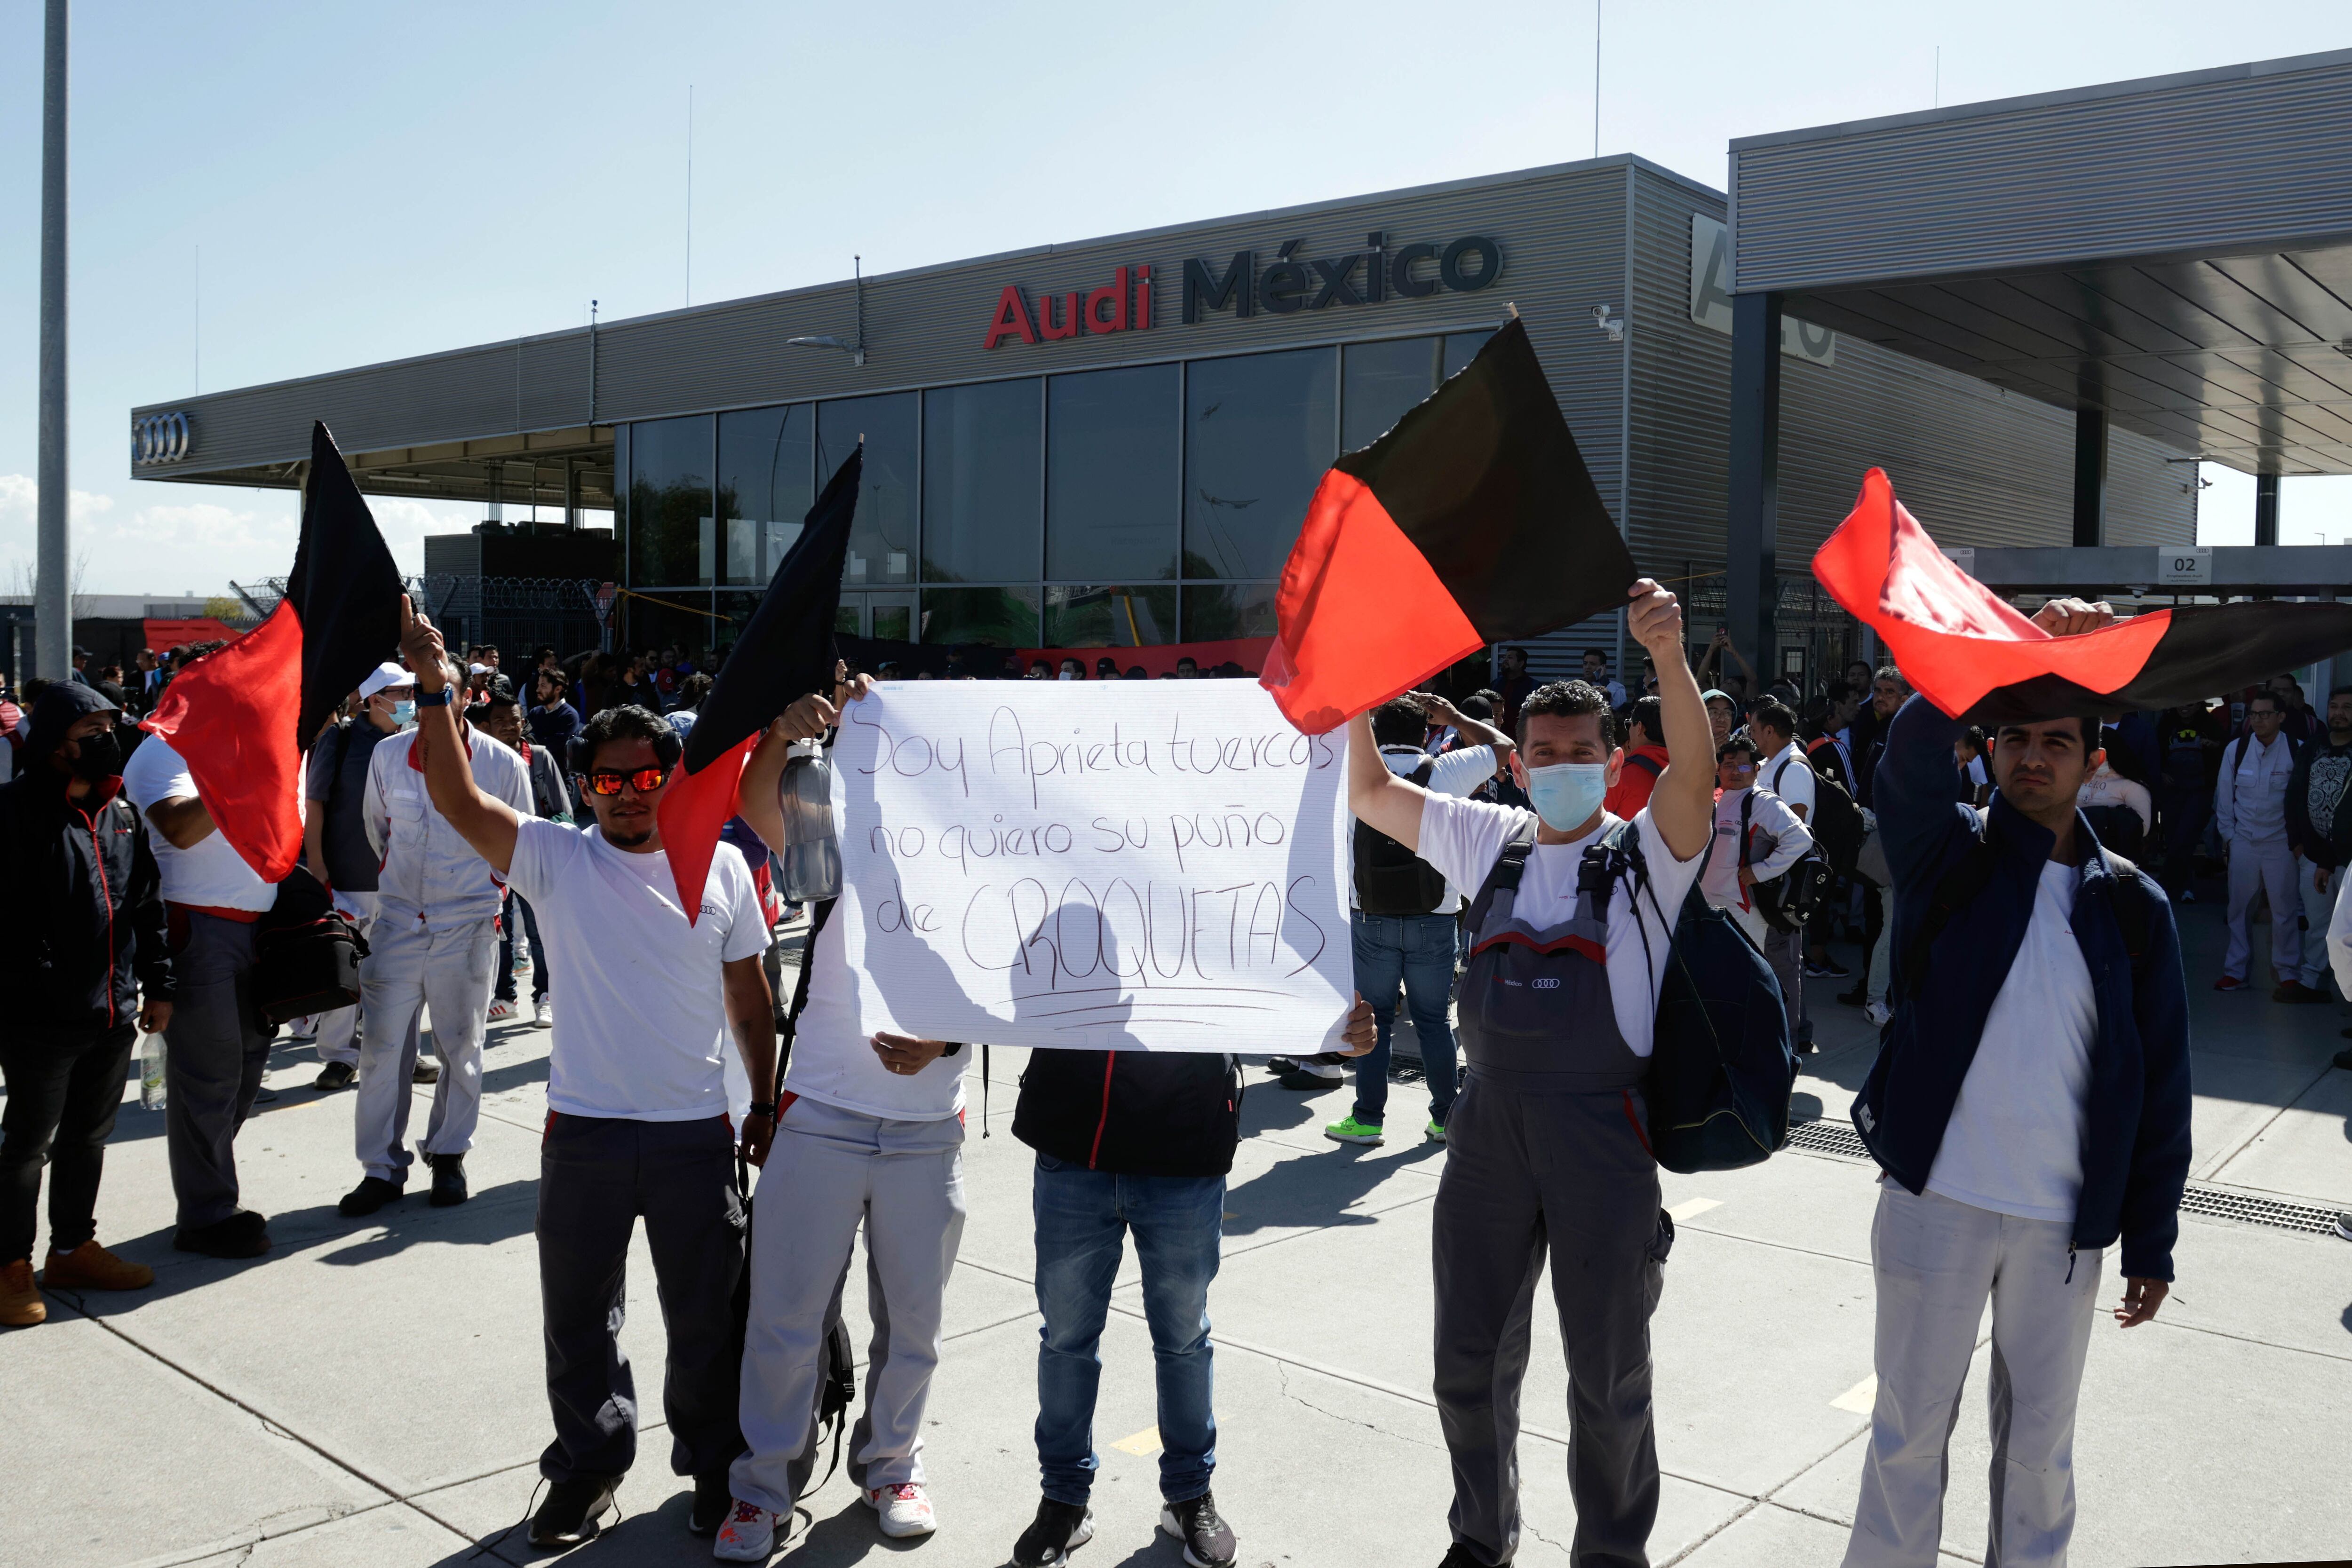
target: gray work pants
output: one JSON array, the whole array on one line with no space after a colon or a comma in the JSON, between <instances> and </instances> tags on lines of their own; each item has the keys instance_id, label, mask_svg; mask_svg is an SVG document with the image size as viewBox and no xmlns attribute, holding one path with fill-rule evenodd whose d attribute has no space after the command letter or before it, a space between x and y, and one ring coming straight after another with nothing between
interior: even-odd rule
<instances>
[{"instance_id":1,"label":"gray work pants","mask_svg":"<svg viewBox=\"0 0 2352 1568\"><path fill-rule=\"evenodd\" d=\"M1988 1568L2063 1568L2075 1511L2071 1445L2102 1262L2100 1249L2068 1255L2071 1225L2000 1215L1928 1192L1915 1196L1884 1178L1871 1240L1876 1285L1874 1361L1878 1384L1859 1500L1844 1568L1928 1568L1937 1561L1951 1432L1989 1295L1993 1306L1989 1396L1992 1448Z\"/></svg>"},{"instance_id":2,"label":"gray work pants","mask_svg":"<svg viewBox=\"0 0 2352 1568\"><path fill-rule=\"evenodd\" d=\"M1791 1047L1812 1040L1812 1024L1806 1011L1803 992L1804 932L1786 933L1768 927L1761 948L1782 991Z\"/></svg>"},{"instance_id":3,"label":"gray work pants","mask_svg":"<svg viewBox=\"0 0 2352 1568\"><path fill-rule=\"evenodd\" d=\"M499 939L492 918L430 928L408 915L383 915L376 920L362 967L363 1016L358 1087L354 1101L355 1152L365 1174L401 1184L414 1157L405 1144L420 1009L430 1009L436 1053L442 1062L423 1146L429 1155L462 1155L469 1150L478 1120L482 1048Z\"/></svg>"},{"instance_id":4,"label":"gray work pants","mask_svg":"<svg viewBox=\"0 0 2352 1568\"><path fill-rule=\"evenodd\" d=\"M232 1145L261 1086L274 1031L265 1032L258 1022L249 981L254 957L255 925L173 905L170 912L176 983L173 1017L166 1030L167 1147L180 1227L199 1228L223 1221L237 1211L239 1188Z\"/></svg>"},{"instance_id":5,"label":"gray work pants","mask_svg":"<svg viewBox=\"0 0 2352 1568\"><path fill-rule=\"evenodd\" d=\"M921 1429L929 1385L940 1352L943 1292L958 1250L966 1211L961 1176L962 1121L885 1120L799 1098L785 1109L761 1176L751 1251L751 1296L741 1374L740 1416L748 1450L731 1468L733 1497L787 1513L811 1472L825 1332L861 1220L866 1227L873 1329L863 1411L850 1436L849 1474L862 1490L923 1480Z\"/></svg>"},{"instance_id":6,"label":"gray work pants","mask_svg":"<svg viewBox=\"0 0 2352 1568\"><path fill-rule=\"evenodd\" d=\"M1533 1295L1547 1260L1570 1377L1569 1474L1578 1514L1571 1555L1580 1568L1641 1568L1659 1503L1648 1324L1660 1295L1673 1224L1661 1211L1656 1167L1640 1131L1647 1113L1638 1092L1570 1092L1528 1086L1542 1076L1474 1068L1447 1121L1447 1156L1433 1212L1435 1396L1454 1473L1453 1536L1482 1564L1509 1563L1520 1537L1517 1446L1520 1389L1529 1353Z\"/></svg>"},{"instance_id":7,"label":"gray work pants","mask_svg":"<svg viewBox=\"0 0 2352 1568\"><path fill-rule=\"evenodd\" d=\"M743 1448L735 1411L740 1341L735 1300L743 1264L743 1213L734 1178L732 1135L723 1116L670 1123L552 1114L544 1134L536 1222L548 1390L557 1437L541 1454L541 1471L549 1481L615 1477L628 1470L635 1457L637 1406L633 1374L619 1340L625 1305L625 1270L635 1220L644 1218L667 1340L662 1403L677 1475L721 1472Z\"/></svg>"}]
</instances>

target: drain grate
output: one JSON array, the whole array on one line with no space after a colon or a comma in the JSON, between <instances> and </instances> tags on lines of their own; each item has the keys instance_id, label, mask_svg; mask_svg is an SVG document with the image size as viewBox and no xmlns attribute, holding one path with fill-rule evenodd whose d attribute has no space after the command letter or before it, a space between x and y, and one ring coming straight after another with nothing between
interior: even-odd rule
<instances>
[{"instance_id":1,"label":"drain grate","mask_svg":"<svg viewBox=\"0 0 2352 1568\"><path fill-rule=\"evenodd\" d=\"M2337 1216L2331 1210L2264 1198L2220 1188L2192 1185L2186 1189L2179 1207L2185 1213L2311 1234L2336 1235Z\"/></svg>"},{"instance_id":2,"label":"drain grate","mask_svg":"<svg viewBox=\"0 0 2352 1568\"><path fill-rule=\"evenodd\" d=\"M1869 1159L1868 1152L1860 1135L1848 1122L1823 1119L1793 1124L1790 1130L1790 1146L1801 1150L1859 1160Z\"/></svg>"}]
</instances>

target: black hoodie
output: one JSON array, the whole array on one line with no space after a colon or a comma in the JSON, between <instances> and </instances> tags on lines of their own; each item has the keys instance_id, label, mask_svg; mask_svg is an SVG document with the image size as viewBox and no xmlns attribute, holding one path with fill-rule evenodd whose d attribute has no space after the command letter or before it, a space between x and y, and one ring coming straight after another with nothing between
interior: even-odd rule
<instances>
[{"instance_id":1,"label":"black hoodie","mask_svg":"<svg viewBox=\"0 0 2352 1568\"><path fill-rule=\"evenodd\" d=\"M171 1001L173 994L157 871L145 824L113 778L97 782L79 801L68 799L68 778L49 764L68 728L89 712L115 711L116 705L89 685L62 681L45 689L36 705L16 779L0 788L0 987L19 1038L68 1040L131 1024L142 986L151 1000Z\"/></svg>"},{"instance_id":2,"label":"black hoodie","mask_svg":"<svg viewBox=\"0 0 2352 1568\"><path fill-rule=\"evenodd\" d=\"M1024 1074L1013 1129L1014 1136L1041 1153L1082 1168L1137 1176L1201 1177L1228 1175L1239 1138L1240 1080L1235 1058L1217 1053L1083 1051L1040 1048L1033 1051Z\"/></svg>"}]
</instances>

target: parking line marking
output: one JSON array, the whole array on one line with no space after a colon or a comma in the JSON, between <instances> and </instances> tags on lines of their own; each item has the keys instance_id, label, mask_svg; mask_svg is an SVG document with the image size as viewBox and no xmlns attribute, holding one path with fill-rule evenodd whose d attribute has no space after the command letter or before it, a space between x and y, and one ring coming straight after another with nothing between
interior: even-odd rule
<instances>
[{"instance_id":1,"label":"parking line marking","mask_svg":"<svg viewBox=\"0 0 2352 1568\"><path fill-rule=\"evenodd\" d=\"M1156 1424L1111 1445L1116 1449L1140 1458L1150 1458L1160 1452L1163 1446Z\"/></svg>"},{"instance_id":2,"label":"parking line marking","mask_svg":"<svg viewBox=\"0 0 2352 1568\"><path fill-rule=\"evenodd\" d=\"M1831 1402L1832 1407L1860 1415L1869 1416L1874 1410L1878 1380L1874 1374L1867 1377Z\"/></svg>"},{"instance_id":3,"label":"parking line marking","mask_svg":"<svg viewBox=\"0 0 2352 1568\"><path fill-rule=\"evenodd\" d=\"M1700 1197L1688 1199L1667 1209L1667 1213L1678 1223L1685 1222L1721 1206L1720 1200Z\"/></svg>"}]
</instances>

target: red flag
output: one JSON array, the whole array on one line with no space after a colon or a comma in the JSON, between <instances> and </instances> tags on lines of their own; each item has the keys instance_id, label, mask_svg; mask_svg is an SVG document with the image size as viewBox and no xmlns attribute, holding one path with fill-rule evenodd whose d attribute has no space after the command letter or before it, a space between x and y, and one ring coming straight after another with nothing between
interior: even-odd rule
<instances>
[{"instance_id":1,"label":"red flag","mask_svg":"<svg viewBox=\"0 0 2352 1568\"><path fill-rule=\"evenodd\" d=\"M2352 604L2251 601L2155 611L2088 634L2053 638L1949 559L1897 499L1883 470L1870 469L1853 512L1815 553L1813 574L1843 607L1874 628L1913 687L1948 715L1989 724L2161 708L2193 702L2352 646Z\"/></svg>"},{"instance_id":2,"label":"red flag","mask_svg":"<svg viewBox=\"0 0 2352 1568\"><path fill-rule=\"evenodd\" d=\"M324 423L314 423L312 465L305 487L299 542L285 595L260 626L188 665L172 680L143 729L166 738L184 759L221 835L259 876L274 884L290 874L302 854L301 755L336 706L398 647L400 575Z\"/></svg>"}]
</instances>

